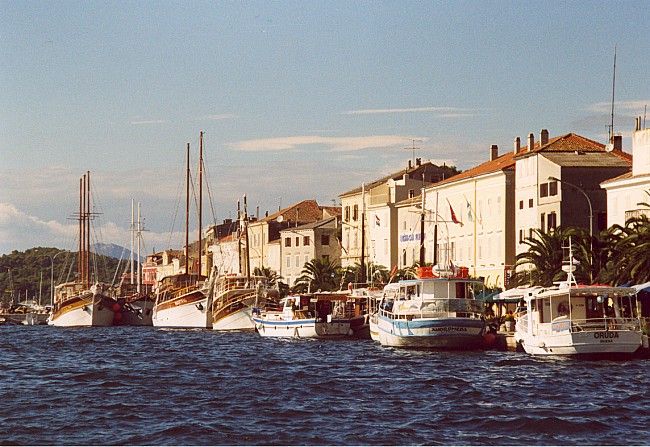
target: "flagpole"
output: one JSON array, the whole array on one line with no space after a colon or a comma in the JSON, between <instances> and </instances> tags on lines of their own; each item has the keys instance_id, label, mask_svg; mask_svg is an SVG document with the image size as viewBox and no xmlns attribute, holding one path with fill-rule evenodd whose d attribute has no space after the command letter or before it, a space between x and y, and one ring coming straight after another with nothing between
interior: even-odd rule
<instances>
[{"instance_id":1,"label":"flagpole","mask_svg":"<svg viewBox=\"0 0 650 447\"><path fill-rule=\"evenodd\" d=\"M436 192L436 196L435 217L434 231L433 250L433 265L437 267L438 261L438 251L437 247L438 227L438 204L439 194L437 190Z\"/></svg>"}]
</instances>

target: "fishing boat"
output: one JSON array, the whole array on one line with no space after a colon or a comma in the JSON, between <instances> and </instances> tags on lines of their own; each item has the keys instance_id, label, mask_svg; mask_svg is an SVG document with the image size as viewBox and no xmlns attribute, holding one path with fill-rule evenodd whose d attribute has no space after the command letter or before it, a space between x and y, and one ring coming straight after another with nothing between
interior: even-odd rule
<instances>
[{"instance_id":1,"label":"fishing boat","mask_svg":"<svg viewBox=\"0 0 650 447\"><path fill-rule=\"evenodd\" d=\"M483 303L475 298L484 292L484 284L481 280L469 278L468 269L452 267L448 269L441 269L430 267L417 268L418 279L403 280L385 286L383 297L379 304L376 322L377 337L382 345L394 347L446 349L471 349L480 347L484 342L486 324L483 315Z\"/></svg>"},{"instance_id":2,"label":"fishing boat","mask_svg":"<svg viewBox=\"0 0 650 447\"><path fill-rule=\"evenodd\" d=\"M190 144L187 144L186 189L185 249L185 272L175 274L164 277L158 285L152 318L153 326L158 327L181 328L212 328L212 300L211 291L214 275L209 279L201 273L202 245L202 231L201 226L202 204L203 138L203 131L200 136L199 175L199 190L198 233L196 273L192 273L192 263L189 254L189 234L188 229L190 193Z\"/></svg>"},{"instance_id":3,"label":"fishing boat","mask_svg":"<svg viewBox=\"0 0 650 447\"><path fill-rule=\"evenodd\" d=\"M325 292L287 296L281 300L281 310L261 310L252 316L258 333L264 337L295 338L338 338L351 335L350 321L353 315L345 306L349 293Z\"/></svg>"},{"instance_id":4,"label":"fishing boat","mask_svg":"<svg viewBox=\"0 0 650 447\"><path fill-rule=\"evenodd\" d=\"M91 283L90 266L90 223L95 213L90 212L90 171L80 181L80 206L78 218L79 224L79 237L78 274L76 280L63 283L56 286L54 290L54 300L51 312L47 323L54 326L112 326L115 310L119 307L117 303L112 297L112 291L109 285L98 282Z\"/></svg>"},{"instance_id":5,"label":"fishing boat","mask_svg":"<svg viewBox=\"0 0 650 447\"><path fill-rule=\"evenodd\" d=\"M578 262L574 259L571 248L569 248L569 261L564 262L563 269L567 274L567 280L547 288L542 288L522 296L526 306L517 313L515 328L515 338L519 346L527 353L533 355L554 355L596 357L608 357L627 356L637 351L642 345L643 338L642 327L637 305L636 289L632 287L616 287L604 285L583 285L577 284L573 273Z\"/></svg>"}]
</instances>

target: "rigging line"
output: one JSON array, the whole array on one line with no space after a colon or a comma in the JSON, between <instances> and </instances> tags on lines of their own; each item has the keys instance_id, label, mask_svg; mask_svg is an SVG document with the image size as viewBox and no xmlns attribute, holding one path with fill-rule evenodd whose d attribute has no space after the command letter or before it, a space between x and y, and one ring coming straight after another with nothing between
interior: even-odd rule
<instances>
[{"instance_id":1,"label":"rigging line","mask_svg":"<svg viewBox=\"0 0 650 447\"><path fill-rule=\"evenodd\" d=\"M183 174L177 176L178 181L177 186L177 197L176 208L174 212L167 242L166 249L171 249L172 238L173 236L182 200L184 188L185 172L185 167L183 164Z\"/></svg>"}]
</instances>

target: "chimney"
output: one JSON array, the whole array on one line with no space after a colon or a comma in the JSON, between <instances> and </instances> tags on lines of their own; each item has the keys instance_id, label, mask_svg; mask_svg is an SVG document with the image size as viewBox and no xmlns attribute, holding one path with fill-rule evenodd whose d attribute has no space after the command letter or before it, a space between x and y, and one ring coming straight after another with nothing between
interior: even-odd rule
<instances>
[{"instance_id":1,"label":"chimney","mask_svg":"<svg viewBox=\"0 0 650 447\"><path fill-rule=\"evenodd\" d=\"M514 153L516 154L520 152L521 146L521 141L520 137L516 137L514 140Z\"/></svg>"},{"instance_id":2,"label":"chimney","mask_svg":"<svg viewBox=\"0 0 650 447\"><path fill-rule=\"evenodd\" d=\"M492 161L498 158L498 145L494 144L492 144L490 150L490 161Z\"/></svg>"},{"instance_id":3,"label":"chimney","mask_svg":"<svg viewBox=\"0 0 650 447\"><path fill-rule=\"evenodd\" d=\"M615 150L622 151L622 135L614 135L613 138L613 149Z\"/></svg>"},{"instance_id":4,"label":"chimney","mask_svg":"<svg viewBox=\"0 0 650 447\"><path fill-rule=\"evenodd\" d=\"M412 167L412 160L409 159L408 164L408 169L410 170Z\"/></svg>"},{"instance_id":5,"label":"chimney","mask_svg":"<svg viewBox=\"0 0 650 447\"><path fill-rule=\"evenodd\" d=\"M641 118L640 116L635 118L635 131L640 131L641 129Z\"/></svg>"},{"instance_id":6,"label":"chimney","mask_svg":"<svg viewBox=\"0 0 650 447\"><path fill-rule=\"evenodd\" d=\"M416 158L416 166L421 166L421 158Z\"/></svg>"},{"instance_id":7,"label":"chimney","mask_svg":"<svg viewBox=\"0 0 650 447\"><path fill-rule=\"evenodd\" d=\"M549 133L547 129L542 129L540 133L540 145L543 146L547 144L548 144L549 137Z\"/></svg>"},{"instance_id":8,"label":"chimney","mask_svg":"<svg viewBox=\"0 0 650 447\"><path fill-rule=\"evenodd\" d=\"M529 152L533 151L534 147L534 134L532 133L531 132L528 136L528 142L527 151Z\"/></svg>"}]
</instances>

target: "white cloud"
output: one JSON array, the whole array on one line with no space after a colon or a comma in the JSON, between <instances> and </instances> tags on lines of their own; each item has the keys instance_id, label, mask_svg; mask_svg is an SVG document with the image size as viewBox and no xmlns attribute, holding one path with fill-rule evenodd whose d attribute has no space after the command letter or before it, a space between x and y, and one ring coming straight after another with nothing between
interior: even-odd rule
<instances>
[{"instance_id":1,"label":"white cloud","mask_svg":"<svg viewBox=\"0 0 650 447\"><path fill-rule=\"evenodd\" d=\"M334 137L304 136L284 137L261 139L246 140L229 144L234 150L245 152L264 152L294 150L299 150L300 147L312 145L327 146L327 151L334 152L349 152L370 149L380 149L392 147L402 147L409 138L405 136L397 135L372 135L374 136L351 137ZM420 138L422 141L427 139Z\"/></svg>"},{"instance_id":2,"label":"white cloud","mask_svg":"<svg viewBox=\"0 0 650 447\"><path fill-rule=\"evenodd\" d=\"M424 107L422 108L401 108L379 109L368 109L354 110L341 112L342 115L355 115L376 114L399 113L406 113L439 112L449 112L457 110L461 110L460 109L449 107Z\"/></svg>"},{"instance_id":3,"label":"white cloud","mask_svg":"<svg viewBox=\"0 0 650 447\"><path fill-rule=\"evenodd\" d=\"M617 112L641 114L644 110L645 106L650 102L649 100L637 100L633 101L615 101L614 106L615 115ZM587 110L593 113L611 113L611 102L601 102L592 104L587 107Z\"/></svg>"},{"instance_id":4,"label":"white cloud","mask_svg":"<svg viewBox=\"0 0 650 447\"><path fill-rule=\"evenodd\" d=\"M196 120L207 120L214 121L219 120L236 119L237 117L236 115L230 114L209 114L207 115L206 115L195 117Z\"/></svg>"},{"instance_id":5,"label":"white cloud","mask_svg":"<svg viewBox=\"0 0 650 447\"><path fill-rule=\"evenodd\" d=\"M167 120L142 120L138 121L131 121L130 125L140 125L159 124L164 124L168 122Z\"/></svg>"}]
</instances>

